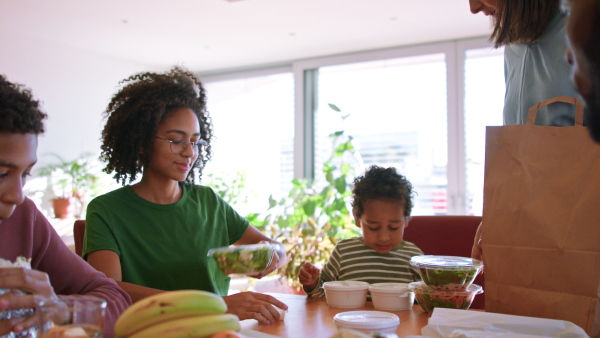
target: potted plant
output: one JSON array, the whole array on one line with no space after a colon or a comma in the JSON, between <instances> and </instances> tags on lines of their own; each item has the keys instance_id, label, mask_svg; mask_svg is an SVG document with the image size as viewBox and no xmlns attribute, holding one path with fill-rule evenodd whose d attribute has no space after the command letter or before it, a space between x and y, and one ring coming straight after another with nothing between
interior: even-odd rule
<instances>
[{"instance_id":1,"label":"potted plant","mask_svg":"<svg viewBox=\"0 0 600 338\"><path fill-rule=\"evenodd\" d=\"M58 163L49 164L41 168L39 174L42 177L47 177L47 181L54 194L52 202L56 218L66 218L71 213L69 209L73 206L73 214L76 218L80 217L85 207L86 197L96 195L98 188L98 181L101 175L99 164L97 157L90 153L85 153L73 160L67 161L56 154L49 154L58 159Z\"/></svg>"},{"instance_id":2,"label":"potted plant","mask_svg":"<svg viewBox=\"0 0 600 338\"><path fill-rule=\"evenodd\" d=\"M322 266L327 260L335 245L340 239L353 237L361 235L353 223L350 205L351 191L355 173L354 167L361 166L362 161L353 144L353 137L341 130L328 135L332 141L332 152L328 160L324 164L322 170L325 181L293 180L293 187L288 196L276 201L271 195L269 203L270 207L265 213L247 215L249 220L264 232L285 245L288 257L288 263L285 268L280 270L280 280L294 288L296 292L300 292L301 286L298 281L298 271L301 265L308 261L317 266ZM342 113L336 105L329 104L330 108L339 113ZM341 115L342 122L350 115Z\"/></svg>"}]
</instances>

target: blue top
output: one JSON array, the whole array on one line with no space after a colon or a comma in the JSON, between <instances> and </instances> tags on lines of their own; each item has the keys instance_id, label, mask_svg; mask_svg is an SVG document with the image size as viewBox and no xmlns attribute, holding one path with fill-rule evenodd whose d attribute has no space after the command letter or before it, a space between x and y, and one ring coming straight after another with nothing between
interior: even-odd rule
<instances>
[{"instance_id":1,"label":"blue top","mask_svg":"<svg viewBox=\"0 0 600 338\"><path fill-rule=\"evenodd\" d=\"M571 69L566 59L566 30L567 16L559 11L542 36L536 41L530 44L512 44L505 46L504 54L506 87L504 109L504 125L526 124L528 109L538 103L559 96L568 96L580 98L571 80ZM575 106L567 103L558 102L538 109L535 125L552 126L574 126Z\"/></svg>"}]
</instances>

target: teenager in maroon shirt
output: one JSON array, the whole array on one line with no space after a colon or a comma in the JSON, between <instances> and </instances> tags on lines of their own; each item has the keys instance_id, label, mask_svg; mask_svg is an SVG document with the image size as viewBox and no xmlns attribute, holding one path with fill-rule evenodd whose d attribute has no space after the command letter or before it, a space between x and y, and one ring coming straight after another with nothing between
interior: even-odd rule
<instances>
[{"instance_id":1,"label":"teenager in maroon shirt","mask_svg":"<svg viewBox=\"0 0 600 338\"><path fill-rule=\"evenodd\" d=\"M38 108L38 102L32 98L30 91L17 84L8 81L0 74L0 258L14 262L19 255L31 259L31 269L17 268L0 268L0 289L19 289L27 294L6 293L0 296L0 311L35 308L39 302L58 299L63 295L82 295L99 297L107 301L104 333L104 337L112 337L114 323L118 317L131 303L129 296L111 279L94 269L67 247L47 220L30 199L24 196L22 188L33 167L37 160L36 154L38 137L44 130L42 120L47 116ZM20 317L0 320L0 336L13 332L19 333L36 325L36 315L29 317Z\"/></svg>"}]
</instances>

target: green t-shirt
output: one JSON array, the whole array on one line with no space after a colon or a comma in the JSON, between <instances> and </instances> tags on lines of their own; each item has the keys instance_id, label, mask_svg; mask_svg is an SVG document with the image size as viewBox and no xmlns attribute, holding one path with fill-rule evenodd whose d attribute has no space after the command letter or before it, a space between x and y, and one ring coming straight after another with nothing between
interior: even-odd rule
<instances>
[{"instance_id":1,"label":"green t-shirt","mask_svg":"<svg viewBox=\"0 0 600 338\"><path fill-rule=\"evenodd\" d=\"M164 205L152 203L138 196L129 186L121 188L93 199L88 205L86 219L86 229L83 250L84 260L89 253L99 250L110 250L119 254L122 271L122 281L163 290L200 289L227 296L230 279L219 270L212 257L207 257L208 249L231 245L240 239L250 223L239 214L209 187L180 183L183 188L183 197L175 203Z\"/></svg>"}]
</instances>

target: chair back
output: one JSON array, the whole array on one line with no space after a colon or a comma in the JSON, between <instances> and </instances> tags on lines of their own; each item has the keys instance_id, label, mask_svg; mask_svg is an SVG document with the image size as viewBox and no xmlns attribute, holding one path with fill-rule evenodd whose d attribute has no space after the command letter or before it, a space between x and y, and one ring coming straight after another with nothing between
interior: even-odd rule
<instances>
[{"instance_id":1,"label":"chair back","mask_svg":"<svg viewBox=\"0 0 600 338\"><path fill-rule=\"evenodd\" d=\"M467 257L471 257L471 253L477 229L482 220L482 216L442 215L436 216L412 216L404 233L403 239L415 244L427 255L441 255ZM476 277L474 283L484 287L484 293L477 295L472 303L471 308L476 309L485 309L485 297L484 276L481 274Z\"/></svg>"},{"instance_id":2,"label":"chair back","mask_svg":"<svg viewBox=\"0 0 600 338\"><path fill-rule=\"evenodd\" d=\"M76 220L74 224L73 232L75 247L75 251L77 255L82 256L82 251L85 232L85 220Z\"/></svg>"}]
</instances>

